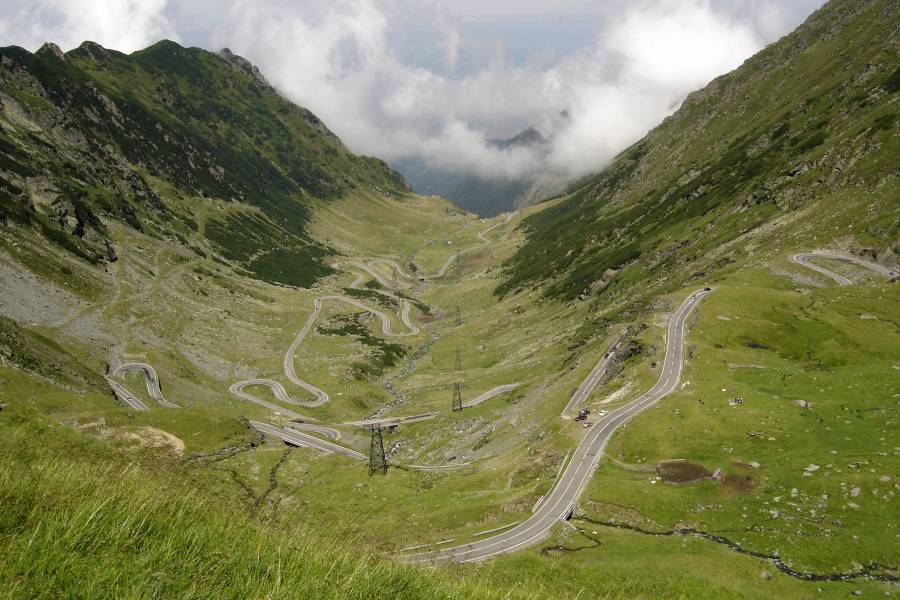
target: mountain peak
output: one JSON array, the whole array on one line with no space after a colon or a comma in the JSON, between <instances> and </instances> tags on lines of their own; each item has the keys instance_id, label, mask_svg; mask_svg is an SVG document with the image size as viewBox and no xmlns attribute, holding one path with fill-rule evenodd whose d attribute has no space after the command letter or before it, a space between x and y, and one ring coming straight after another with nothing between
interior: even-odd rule
<instances>
[{"instance_id":1,"label":"mountain peak","mask_svg":"<svg viewBox=\"0 0 900 600\"><path fill-rule=\"evenodd\" d=\"M60 47L56 44L51 42L45 42L38 50L37 54L43 54L48 53L54 56L62 62L66 62L66 58Z\"/></svg>"},{"instance_id":2,"label":"mountain peak","mask_svg":"<svg viewBox=\"0 0 900 600\"><path fill-rule=\"evenodd\" d=\"M530 126L511 138L503 139L488 139L488 145L501 149L519 147L534 147L546 144L548 140L533 126Z\"/></svg>"},{"instance_id":3,"label":"mountain peak","mask_svg":"<svg viewBox=\"0 0 900 600\"><path fill-rule=\"evenodd\" d=\"M249 75L255 79L259 84L268 89L274 91L274 87L269 83L258 68L245 58L232 52L229 48L223 48L215 54L232 67Z\"/></svg>"},{"instance_id":4,"label":"mountain peak","mask_svg":"<svg viewBox=\"0 0 900 600\"><path fill-rule=\"evenodd\" d=\"M107 57L109 55L109 51L97 42L86 40L77 49L96 60Z\"/></svg>"}]
</instances>

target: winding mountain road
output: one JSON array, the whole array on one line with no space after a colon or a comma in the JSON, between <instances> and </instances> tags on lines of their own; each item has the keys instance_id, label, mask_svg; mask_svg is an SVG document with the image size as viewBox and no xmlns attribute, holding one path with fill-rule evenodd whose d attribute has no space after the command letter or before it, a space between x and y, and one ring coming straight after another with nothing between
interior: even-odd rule
<instances>
[{"instance_id":1,"label":"winding mountain road","mask_svg":"<svg viewBox=\"0 0 900 600\"><path fill-rule=\"evenodd\" d=\"M105 378L105 379L119 401L137 411L146 411L150 408L120 383L115 381L108 377Z\"/></svg>"},{"instance_id":2,"label":"winding mountain road","mask_svg":"<svg viewBox=\"0 0 900 600\"><path fill-rule=\"evenodd\" d=\"M395 287L402 289L412 288L411 284L398 280L395 285L394 281L389 281L384 275L373 266L379 262L383 262L383 259L370 259L368 263L353 261L349 261L345 263L337 263L334 267L340 267L345 265L363 270L370 275L383 286L388 288ZM351 284L351 288L357 288L362 281L358 279Z\"/></svg>"},{"instance_id":3,"label":"winding mountain road","mask_svg":"<svg viewBox=\"0 0 900 600\"><path fill-rule=\"evenodd\" d=\"M394 332L391 326L391 318L385 313L353 298L336 295L315 297L314 309L286 352L282 362L285 375L291 382L316 396L316 400L304 401L293 399L279 382L268 379L252 379L240 381L229 387L232 394L292 418L299 419L310 419L297 413L274 404L244 391L245 387L256 385L269 387L279 401L308 408L315 408L330 401L329 395L323 390L299 377L295 369L295 354L321 313L322 303L326 301L344 302L374 315L381 320L383 334L394 337L416 336L421 330L411 322L409 314L409 303L404 300L400 319L410 331L404 332Z\"/></svg>"},{"instance_id":4,"label":"winding mountain road","mask_svg":"<svg viewBox=\"0 0 900 600\"><path fill-rule=\"evenodd\" d=\"M511 218L513 213L509 213L505 221L496 223L484 230L479 231L477 235L482 242L474 246L454 252L450 255L436 272L430 275L416 275L405 272L402 266L394 260L385 258L375 258L368 261L368 265L385 264L396 270L398 274L408 279L414 280L418 279L431 280L439 279L445 276L447 271L456 259L462 255L476 251L491 244L492 240L484 236L496 228L507 223ZM370 273L373 271L367 269Z\"/></svg>"},{"instance_id":5,"label":"winding mountain road","mask_svg":"<svg viewBox=\"0 0 900 600\"><path fill-rule=\"evenodd\" d=\"M318 407L330 401L329 395L323 390L299 377L295 368L295 354L320 315L323 302L329 301L342 302L374 315L381 320L383 334L390 337L406 337L418 335L422 330L410 319L411 304L407 300L389 292L374 290L400 303L400 320L408 331L404 332L393 332L391 317L379 309L370 306L354 298L340 295L319 296L314 299L314 309L292 342L283 358L283 372L291 382L316 396L315 400L305 401L293 399L279 382L269 379L250 379L237 382L230 387L231 393L239 397L294 419L310 420L309 418L248 393L245 388L251 386L265 386L270 388L279 401L308 408ZM413 276L404 273L399 264L390 259L370 259L368 263L349 261L334 264L335 269L347 266L360 269L371 275L384 285L390 287L394 285L372 266L378 263L387 264L409 279ZM437 274L427 277L432 279L442 277L453 260L459 254L476 250L493 242L484 235L503 223L497 223L477 234L483 243L453 254L449 257ZM351 284L352 288L357 289L363 278L358 276ZM491 396L476 398L478 404ZM398 281L397 287L410 286ZM494 395L508 390L492 391ZM404 418L400 417L393 421L403 422ZM119 399L128 402L124 397Z\"/></svg>"},{"instance_id":6,"label":"winding mountain road","mask_svg":"<svg viewBox=\"0 0 900 600\"><path fill-rule=\"evenodd\" d=\"M122 378L126 372L132 372L137 371L142 372L145 378L146 386L150 397L161 405L167 407L174 408L178 408L178 406L166 400L163 395L161 389L159 379L154 368L147 363L135 362L121 365L112 372L115 377Z\"/></svg>"},{"instance_id":7,"label":"winding mountain road","mask_svg":"<svg viewBox=\"0 0 900 600\"><path fill-rule=\"evenodd\" d=\"M464 545L405 556L408 562L419 563L452 560L460 562L479 562L500 554L506 554L534 544L547 536L554 525L568 516L596 468L607 444L617 429L676 389L682 373L685 324L690 311L712 291L700 290L690 295L672 316L667 330L666 353L658 382L646 393L614 412L587 432L549 494L530 518L505 532Z\"/></svg>"},{"instance_id":8,"label":"winding mountain road","mask_svg":"<svg viewBox=\"0 0 900 600\"><path fill-rule=\"evenodd\" d=\"M288 443L293 445L313 448L324 452L338 454L357 460L364 461L368 459L367 455L346 447L299 432L288 429L284 429L267 424L255 421L249 421L249 425L255 429L265 434L277 437Z\"/></svg>"},{"instance_id":9,"label":"winding mountain road","mask_svg":"<svg viewBox=\"0 0 900 600\"><path fill-rule=\"evenodd\" d=\"M314 309L294 339L283 358L283 371L290 381L315 395L317 399L310 401L301 401L292 398L283 385L274 380L257 378L239 381L230 386L230 392L239 397L295 420L290 429L284 429L254 421L249 422L255 429L289 443L310 447L326 452L332 452L358 459L359 452L293 429L305 429L336 440L340 438L340 432L324 425L304 422L317 420L268 401L247 392L245 388L253 386L264 386L270 388L278 401L308 408L315 408L328 402L330 398L326 392L299 377L295 370L295 354L321 313L322 303L326 301L344 302L374 315L381 320L384 335L393 337L417 336L422 330L410 320L410 302L390 292L373 290L401 303L400 319L408 332L393 332L389 315L354 298L337 295L318 296L314 301ZM349 267L360 269L374 277L385 286L392 287L394 283L389 281L372 266L380 261L401 271L400 265L389 259L371 259L368 264L355 261L334 264L334 268ZM438 413L424 413L418 415L391 417L383 419L352 422L344 424L364 427L377 423L385 427L435 418ZM497 227L500 222L477 234L483 243L452 255L435 277L442 277L455 256L463 252L470 252L493 242L483 235ZM514 389L518 383L498 386L467 403L465 407L477 405L492 397ZM456 467L409 465L409 469L438 470ZM361 274L350 285L356 290L364 278ZM140 401L130 395L119 398L125 402L131 400ZM397 287L405 287L399 281Z\"/></svg>"},{"instance_id":10,"label":"winding mountain road","mask_svg":"<svg viewBox=\"0 0 900 600\"><path fill-rule=\"evenodd\" d=\"M610 364L614 359L616 351L621 343L621 338L618 338L595 366L573 395L569 402L563 410L561 416L565 417L583 403L596 387L600 380L606 372Z\"/></svg>"},{"instance_id":11,"label":"winding mountain road","mask_svg":"<svg viewBox=\"0 0 900 600\"><path fill-rule=\"evenodd\" d=\"M480 395L469 401L462 404L462 408L470 408L478 405L495 396L509 392L521 385L518 383L514 383L512 384L507 384L498 386Z\"/></svg>"},{"instance_id":12,"label":"winding mountain road","mask_svg":"<svg viewBox=\"0 0 900 600\"><path fill-rule=\"evenodd\" d=\"M368 419L357 421L343 422L344 425L356 427L368 427L374 425L379 425L383 427L390 427L432 419L439 415L435 412L430 412L413 415Z\"/></svg>"},{"instance_id":13,"label":"winding mountain road","mask_svg":"<svg viewBox=\"0 0 900 600\"><path fill-rule=\"evenodd\" d=\"M845 286L854 284L851 280L831 270L809 261L815 259L837 260L849 263L869 269L891 278L896 277L898 273L878 263L870 262L849 254L835 252L819 251L796 253L792 257L792 261L803 266L816 271L832 279L840 286Z\"/></svg>"}]
</instances>

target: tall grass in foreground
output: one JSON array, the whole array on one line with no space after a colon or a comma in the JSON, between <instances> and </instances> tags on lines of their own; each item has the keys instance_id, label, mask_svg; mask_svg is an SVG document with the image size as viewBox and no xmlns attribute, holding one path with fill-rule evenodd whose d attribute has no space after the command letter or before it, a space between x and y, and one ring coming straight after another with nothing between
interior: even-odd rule
<instances>
[{"instance_id":1,"label":"tall grass in foreground","mask_svg":"<svg viewBox=\"0 0 900 600\"><path fill-rule=\"evenodd\" d=\"M365 555L365 551L339 547L336 543L298 529L287 531L265 526L229 501L217 500L190 485L189 479L178 465L156 466L133 454L119 453L66 428L52 428L4 410L0 415L0 598L64 597L69 598L302 598L306 599L399 598L522 598L528 595L507 589L501 594L480 577L468 582L459 577L463 572L421 569Z\"/></svg>"}]
</instances>

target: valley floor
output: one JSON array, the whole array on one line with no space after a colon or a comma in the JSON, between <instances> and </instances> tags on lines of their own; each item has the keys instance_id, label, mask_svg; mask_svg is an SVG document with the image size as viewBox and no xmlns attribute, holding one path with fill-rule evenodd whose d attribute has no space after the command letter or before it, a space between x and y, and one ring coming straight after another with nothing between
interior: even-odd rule
<instances>
[{"instance_id":1,"label":"valley floor","mask_svg":"<svg viewBox=\"0 0 900 600\"><path fill-rule=\"evenodd\" d=\"M816 247L770 246L686 288L664 290L644 304L621 292L590 302L557 303L533 288L497 298L503 265L521 241L520 214L481 221L435 198L348 198L317 209L314 236L342 253L335 273L308 291L259 283L218 262L123 228L114 229L121 256L107 271L91 268L4 231L0 267L12 285L1 298L3 343L17 349L0 368L7 452L0 496L13 507L0 532L5 558L0 583L8 597L48 596L82 576L81 595L147 596L152 592L182 596L363 597L388 581L396 597L433 597L436 588L453 597L730 597L844 597L852 592L891 593L896 585L898 460L897 385L900 366L899 291L888 275L835 259L812 258L817 271L791 258ZM475 543L530 519L581 442L653 387L676 346L685 363L676 387L613 434L569 521L558 522L538 543L474 566L442 563L431 572L389 558ZM368 455L370 418L383 419L388 474L368 477L365 459L285 445L250 422L288 431L301 444L337 445ZM592 428L561 413L610 347L613 355L595 389L582 391ZM661 480L655 465L666 459L685 459L716 475L678 486ZM672 346L668 328L676 308L707 285L715 290L684 317L683 345ZM130 392L132 407L116 404L104 374ZM320 560L310 550L319 538L336 551ZM53 523L76 523L53 547ZM90 462L97 462L96 484L86 490ZM454 383L466 408L453 412ZM256 570L236 559L239 551L252 555ZM128 558L119 571L111 562L117 551ZM171 485L191 502L161 492ZM204 561L219 554L228 558L218 567ZM842 287L822 269L853 283ZM247 578L243 588L216 586ZM101 561L87 559L106 545Z\"/></svg>"}]
</instances>

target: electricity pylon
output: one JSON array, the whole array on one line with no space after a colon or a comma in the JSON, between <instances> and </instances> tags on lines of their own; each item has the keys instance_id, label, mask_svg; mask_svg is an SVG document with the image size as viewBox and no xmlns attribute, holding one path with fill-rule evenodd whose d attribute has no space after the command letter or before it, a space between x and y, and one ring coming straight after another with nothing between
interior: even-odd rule
<instances>
[{"instance_id":1,"label":"electricity pylon","mask_svg":"<svg viewBox=\"0 0 900 600\"><path fill-rule=\"evenodd\" d=\"M456 325L459 326L462 324L462 321L460 308L457 304L456 309Z\"/></svg>"},{"instance_id":2,"label":"electricity pylon","mask_svg":"<svg viewBox=\"0 0 900 600\"><path fill-rule=\"evenodd\" d=\"M461 397L460 384L459 382L454 382L453 392L452 411L455 412L461 412L463 409Z\"/></svg>"},{"instance_id":3,"label":"electricity pylon","mask_svg":"<svg viewBox=\"0 0 900 600\"><path fill-rule=\"evenodd\" d=\"M368 475L371 476L375 474L385 475L387 470L387 461L384 449L380 425L376 424L371 426L371 438L368 468Z\"/></svg>"}]
</instances>

